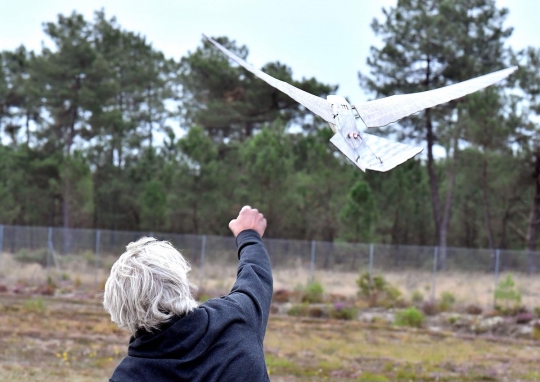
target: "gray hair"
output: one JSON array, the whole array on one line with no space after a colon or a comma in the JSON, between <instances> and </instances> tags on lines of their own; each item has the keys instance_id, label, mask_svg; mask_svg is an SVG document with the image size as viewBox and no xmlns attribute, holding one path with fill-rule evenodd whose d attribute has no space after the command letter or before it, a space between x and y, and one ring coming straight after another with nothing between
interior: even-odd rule
<instances>
[{"instance_id":1,"label":"gray hair","mask_svg":"<svg viewBox=\"0 0 540 382\"><path fill-rule=\"evenodd\" d=\"M134 336L139 328L151 332L174 316L181 316L191 311L197 306L197 302L192 298L191 290L196 287L188 281L187 275L191 268L188 262L184 258L169 242L159 241L150 237L144 237L127 245L126 250L114 264L105 286L103 305L106 311L111 315L111 319L121 328L128 330Z\"/></svg>"}]
</instances>

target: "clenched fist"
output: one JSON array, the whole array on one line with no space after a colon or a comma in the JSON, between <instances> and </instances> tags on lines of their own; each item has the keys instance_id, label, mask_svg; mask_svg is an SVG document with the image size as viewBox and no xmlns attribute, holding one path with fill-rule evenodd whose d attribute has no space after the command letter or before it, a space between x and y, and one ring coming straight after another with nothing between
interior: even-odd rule
<instances>
[{"instance_id":1,"label":"clenched fist","mask_svg":"<svg viewBox=\"0 0 540 382\"><path fill-rule=\"evenodd\" d=\"M260 213L257 209L253 209L249 206L244 206L241 210L237 218L230 221L229 227L235 237L241 232L245 230L250 229L255 230L262 237L267 226L267 222L262 213Z\"/></svg>"}]
</instances>

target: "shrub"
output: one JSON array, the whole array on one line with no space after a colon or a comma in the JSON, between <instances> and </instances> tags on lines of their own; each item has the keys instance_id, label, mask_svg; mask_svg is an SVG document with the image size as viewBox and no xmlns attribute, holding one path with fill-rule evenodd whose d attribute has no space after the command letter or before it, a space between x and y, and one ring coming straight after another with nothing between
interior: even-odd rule
<instances>
[{"instance_id":1,"label":"shrub","mask_svg":"<svg viewBox=\"0 0 540 382\"><path fill-rule=\"evenodd\" d=\"M273 294L273 298L272 300L277 303L282 303L289 302L291 293L287 290L283 289L279 289Z\"/></svg>"},{"instance_id":2,"label":"shrub","mask_svg":"<svg viewBox=\"0 0 540 382\"><path fill-rule=\"evenodd\" d=\"M322 285L318 282L314 282L308 283L304 291L303 297L302 298L302 302L311 303L321 303L323 300L323 293L324 291Z\"/></svg>"},{"instance_id":3,"label":"shrub","mask_svg":"<svg viewBox=\"0 0 540 382\"><path fill-rule=\"evenodd\" d=\"M40 298L36 298L34 299L29 299L24 301L23 306L26 311L40 313L44 313L46 309L46 307L44 301Z\"/></svg>"},{"instance_id":4,"label":"shrub","mask_svg":"<svg viewBox=\"0 0 540 382\"><path fill-rule=\"evenodd\" d=\"M467 314L476 315L481 315L483 311L482 307L478 306L480 305L470 304L465 307L465 311Z\"/></svg>"},{"instance_id":5,"label":"shrub","mask_svg":"<svg viewBox=\"0 0 540 382\"><path fill-rule=\"evenodd\" d=\"M358 313L358 310L354 307L352 307L344 303L338 302L339 303L335 303L330 311L330 316L331 318L347 320L352 320L356 318Z\"/></svg>"},{"instance_id":6,"label":"shrub","mask_svg":"<svg viewBox=\"0 0 540 382\"><path fill-rule=\"evenodd\" d=\"M533 331L532 335L533 339L538 340L540 340L540 320L537 320L533 325Z\"/></svg>"},{"instance_id":7,"label":"shrub","mask_svg":"<svg viewBox=\"0 0 540 382\"><path fill-rule=\"evenodd\" d=\"M288 311L287 314L290 316L308 316L309 314L309 305L305 303L303 304L296 304L291 307Z\"/></svg>"},{"instance_id":8,"label":"shrub","mask_svg":"<svg viewBox=\"0 0 540 382\"><path fill-rule=\"evenodd\" d=\"M520 313L516 315L515 319L517 324L526 324L533 320L534 319L534 315L533 314L528 312L523 312L525 313Z\"/></svg>"},{"instance_id":9,"label":"shrub","mask_svg":"<svg viewBox=\"0 0 540 382\"><path fill-rule=\"evenodd\" d=\"M34 250L30 250L25 248L21 248L15 255L15 260L16 260L22 263L37 263L45 267L47 262L47 248L42 248Z\"/></svg>"},{"instance_id":10,"label":"shrub","mask_svg":"<svg viewBox=\"0 0 540 382\"><path fill-rule=\"evenodd\" d=\"M540 318L540 307L535 307L534 310L534 314L535 312L536 316Z\"/></svg>"},{"instance_id":11,"label":"shrub","mask_svg":"<svg viewBox=\"0 0 540 382\"><path fill-rule=\"evenodd\" d=\"M96 255L94 252L87 250L83 252L82 256L87 264L91 266L95 266L96 264ZM99 261L98 266L99 268L101 265L101 261Z\"/></svg>"},{"instance_id":12,"label":"shrub","mask_svg":"<svg viewBox=\"0 0 540 382\"><path fill-rule=\"evenodd\" d=\"M430 301L426 301L422 306L422 310L424 314L430 316L435 315L439 312L438 310L438 306L434 303Z\"/></svg>"},{"instance_id":13,"label":"shrub","mask_svg":"<svg viewBox=\"0 0 540 382\"><path fill-rule=\"evenodd\" d=\"M310 306L308 310L308 315L309 317L318 318L328 317L328 315L326 311L322 308L317 306Z\"/></svg>"},{"instance_id":14,"label":"shrub","mask_svg":"<svg viewBox=\"0 0 540 382\"><path fill-rule=\"evenodd\" d=\"M440 310L443 311L447 311L451 310L456 300L453 294L449 292L443 292L441 295L441 300L439 306Z\"/></svg>"},{"instance_id":15,"label":"shrub","mask_svg":"<svg viewBox=\"0 0 540 382\"><path fill-rule=\"evenodd\" d=\"M417 327L417 328L421 327L425 319L424 315L420 311L412 307L401 311L396 314L395 325L402 326Z\"/></svg>"},{"instance_id":16,"label":"shrub","mask_svg":"<svg viewBox=\"0 0 540 382\"><path fill-rule=\"evenodd\" d=\"M522 305L518 305L518 304L512 306L497 304L495 307L495 313L499 315L508 316L515 316L521 313L523 313L527 312L527 308Z\"/></svg>"},{"instance_id":17,"label":"shrub","mask_svg":"<svg viewBox=\"0 0 540 382\"><path fill-rule=\"evenodd\" d=\"M389 380L386 376L377 374L373 374L369 372L364 372L357 378L356 382L388 382Z\"/></svg>"},{"instance_id":18,"label":"shrub","mask_svg":"<svg viewBox=\"0 0 540 382\"><path fill-rule=\"evenodd\" d=\"M517 308L521 303L521 294L518 290L512 277L509 273L505 279L501 281L495 290L494 294L495 298L496 305L500 306L500 310L504 310L513 309Z\"/></svg>"},{"instance_id":19,"label":"shrub","mask_svg":"<svg viewBox=\"0 0 540 382\"><path fill-rule=\"evenodd\" d=\"M212 298L211 293L205 289L204 288L200 288L195 291L194 296L195 300L201 303L203 303L207 301Z\"/></svg>"},{"instance_id":20,"label":"shrub","mask_svg":"<svg viewBox=\"0 0 540 382\"><path fill-rule=\"evenodd\" d=\"M370 306L383 306L388 308L397 306L401 301L401 292L395 287L390 284L381 276L373 276L371 279L369 273L365 272L359 276L356 282L360 290L359 290L358 294L368 299Z\"/></svg>"},{"instance_id":21,"label":"shrub","mask_svg":"<svg viewBox=\"0 0 540 382\"><path fill-rule=\"evenodd\" d=\"M311 306L307 303L300 304L295 304L288 310L287 314L290 316L302 317L306 317L321 318L328 317L328 313L324 310L326 309L316 306Z\"/></svg>"},{"instance_id":22,"label":"shrub","mask_svg":"<svg viewBox=\"0 0 540 382\"><path fill-rule=\"evenodd\" d=\"M36 292L42 295L52 296L54 295L57 288L55 284L53 283L46 283L48 284L44 284L37 287Z\"/></svg>"},{"instance_id":23,"label":"shrub","mask_svg":"<svg viewBox=\"0 0 540 382\"><path fill-rule=\"evenodd\" d=\"M406 306L403 300L401 291L397 288L387 283L385 291L385 295L383 299L381 299L380 304L387 308L392 308L397 306L402 307Z\"/></svg>"},{"instance_id":24,"label":"shrub","mask_svg":"<svg viewBox=\"0 0 540 382\"><path fill-rule=\"evenodd\" d=\"M411 300L413 304L419 304L423 303L424 299L424 297L422 293L420 291L416 290L412 293L411 298Z\"/></svg>"}]
</instances>

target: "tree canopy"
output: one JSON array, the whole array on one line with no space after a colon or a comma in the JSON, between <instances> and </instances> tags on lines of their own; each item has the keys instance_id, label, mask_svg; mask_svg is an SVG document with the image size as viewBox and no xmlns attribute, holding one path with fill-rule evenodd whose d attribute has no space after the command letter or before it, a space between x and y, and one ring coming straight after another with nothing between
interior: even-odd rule
<instances>
[{"instance_id":1,"label":"tree canopy","mask_svg":"<svg viewBox=\"0 0 540 382\"><path fill-rule=\"evenodd\" d=\"M116 19L99 10L91 21L75 13L44 24L44 32L53 45L36 53L23 47L0 53L0 224L38 225L227 235L227 223L244 203L258 206L269 219L269 237L427 245L535 249L540 210L540 154L538 117L540 113L540 54L537 47L514 53L505 44L513 29L502 26L508 10L496 7L494 0L400 0L396 6L384 10L381 20L373 20L372 29L383 45L372 48L368 62L372 73L360 73L360 86L376 97L427 90L461 81L517 63L521 67L515 76L503 84L410 117L373 133L425 145L427 153L386 173L361 173L328 143L332 133L328 126L294 101L227 60L220 52L202 42L196 49L178 60L167 58L140 34L123 29ZM261 70L321 97L338 92L337 86L308 78L298 79L285 63L269 62ZM248 48L223 36L215 39L249 61ZM435 155L437 148L446 155Z\"/></svg>"}]
</instances>

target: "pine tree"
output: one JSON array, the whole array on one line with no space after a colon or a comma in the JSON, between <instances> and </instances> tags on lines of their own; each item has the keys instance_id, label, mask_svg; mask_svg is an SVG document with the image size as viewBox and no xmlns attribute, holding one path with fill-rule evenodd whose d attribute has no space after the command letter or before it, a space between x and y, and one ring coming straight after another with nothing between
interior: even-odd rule
<instances>
[{"instance_id":1,"label":"pine tree","mask_svg":"<svg viewBox=\"0 0 540 382\"><path fill-rule=\"evenodd\" d=\"M371 68L371 77L359 73L360 83L368 90L380 97L403 93L410 93L428 90L464 80L502 68L505 55L504 42L513 30L502 26L508 9L498 9L494 0L399 0L397 6L383 10L385 20L381 22L375 19L372 24L373 32L382 38L383 44L382 48L372 47L368 63ZM445 267L447 239L455 177L454 163L459 153L459 141L463 132L455 125L460 113L455 111L460 99L400 121L399 127L391 126L397 138L425 142L427 149L427 165L434 224L436 228L436 241L440 249L441 267ZM438 144L446 148L449 155L445 160L451 162L447 169L446 201L441 203L441 181L436 169L434 147Z\"/></svg>"}]
</instances>

